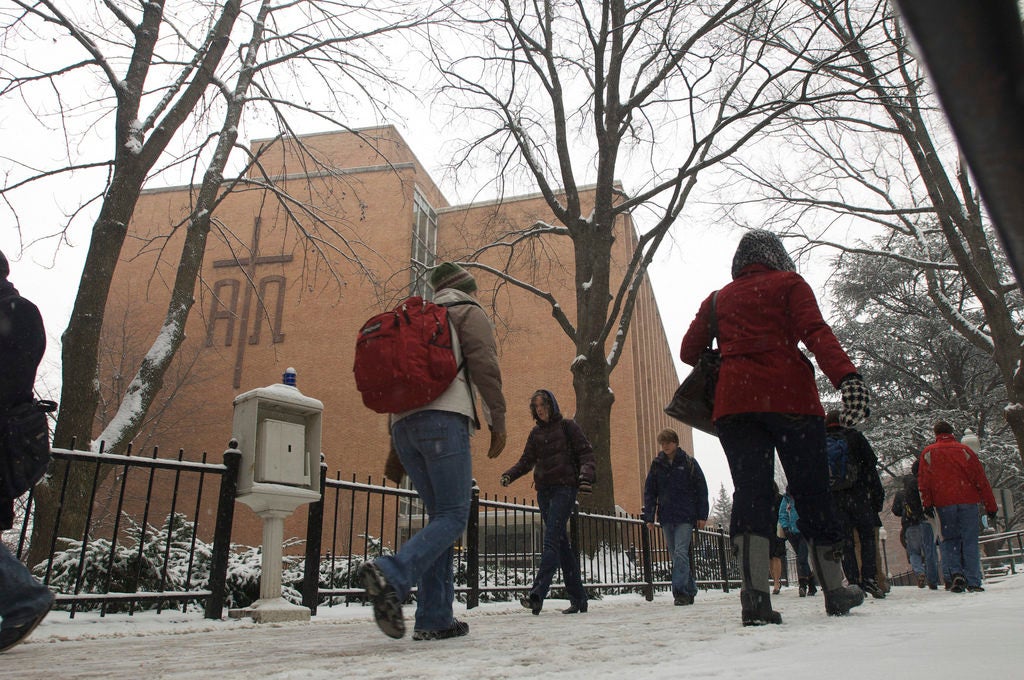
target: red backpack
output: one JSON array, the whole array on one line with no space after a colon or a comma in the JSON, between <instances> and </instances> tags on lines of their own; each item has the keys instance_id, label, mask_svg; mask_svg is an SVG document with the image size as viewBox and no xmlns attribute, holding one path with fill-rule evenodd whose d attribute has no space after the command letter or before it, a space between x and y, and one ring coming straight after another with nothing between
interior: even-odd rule
<instances>
[{"instance_id":1,"label":"red backpack","mask_svg":"<svg viewBox=\"0 0 1024 680\"><path fill-rule=\"evenodd\" d=\"M372 317L362 326L357 339L353 369L357 388L361 393L364 405L379 413L399 413L426 405L438 397L446 390L461 368L455 359L451 327L449 323L447 306L476 303L459 301L451 305L439 305L415 296L406 299L395 309Z\"/></svg>"}]
</instances>

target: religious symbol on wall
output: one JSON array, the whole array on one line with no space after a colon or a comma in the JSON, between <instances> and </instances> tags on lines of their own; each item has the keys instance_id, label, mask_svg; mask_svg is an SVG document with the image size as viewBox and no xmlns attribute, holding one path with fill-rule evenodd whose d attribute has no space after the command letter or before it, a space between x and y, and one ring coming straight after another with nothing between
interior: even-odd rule
<instances>
[{"instance_id":1,"label":"religious symbol on wall","mask_svg":"<svg viewBox=\"0 0 1024 680\"><path fill-rule=\"evenodd\" d=\"M213 268L241 268L242 278L221 278L214 283L212 300L207 322L206 347L214 346L218 325L223 322L225 347L232 346L235 339L235 329L237 320L239 341L236 346L236 356L233 381L234 388L240 388L245 349L247 345L260 345L264 325L268 326L271 343L282 343L285 336L282 329L285 306L286 276L278 274L257 277L257 266L291 262L294 256L288 255L259 256L260 217L256 217L254 224L254 233L250 257L214 261ZM242 305L239 310L239 297Z\"/></svg>"}]
</instances>

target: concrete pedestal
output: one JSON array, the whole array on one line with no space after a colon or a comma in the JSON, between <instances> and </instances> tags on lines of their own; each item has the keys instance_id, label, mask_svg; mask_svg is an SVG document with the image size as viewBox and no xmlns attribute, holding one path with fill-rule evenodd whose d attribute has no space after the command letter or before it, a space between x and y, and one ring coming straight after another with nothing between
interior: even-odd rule
<instances>
[{"instance_id":1,"label":"concrete pedestal","mask_svg":"<svg viewBox=\"0 0 1024 680\"><path fill-rule=\"evenodd\" d=\"M293 604L283 599L282 593L283 537L283 521L300 505L319 501L319 493L305 489L282 485L257 483L253 485L251 492L238 497L238 501L247 504L263 520L261 577L260 584L260 599L248 607L229 611L229 617L236 618L251 617L256 623L269 623L291 621L309 621L311 611L306 607Z\"/></svg>"}]
</instances>

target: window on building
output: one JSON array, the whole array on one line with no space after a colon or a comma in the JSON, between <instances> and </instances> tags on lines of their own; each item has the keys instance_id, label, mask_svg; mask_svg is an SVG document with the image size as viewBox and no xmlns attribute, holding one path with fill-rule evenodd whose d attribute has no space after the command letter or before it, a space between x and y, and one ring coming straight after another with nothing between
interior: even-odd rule
<instances>
[{"instance_id":1,"label":"window on building","mask_svg":"<svg viewBox=\"0 0 1024 680\"><path fill-rule=\"evenodd\" d=\"M411 256L413 264L410 286L410 295L417 295L428 298L431 292L427 284L429 269L436 265L437 255L437 214L417 188L414 192L413 213L412 246Z\"/></svg>"}]
</instances>

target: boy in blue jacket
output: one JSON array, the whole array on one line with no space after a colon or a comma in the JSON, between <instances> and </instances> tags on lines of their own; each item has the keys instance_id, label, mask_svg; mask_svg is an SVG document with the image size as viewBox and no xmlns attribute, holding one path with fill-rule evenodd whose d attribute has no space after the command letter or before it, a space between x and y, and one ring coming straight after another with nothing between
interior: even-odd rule
<instances>
[{"instance_id":1,"label":"boy in blue jacket","mask_svg":"<svg viewBox=\"0 0 1024 680\"><path fill-rule=\"evenodd\" d=\"M643 519L653 531L655 519L661 524L668 549L672 556L672 586L675 605L693 605L697 589L690 568L689 551L694 527L701 530L705 527L709 512L708 490L705 478L699 464L679 447L678 433L671 429L665 429L656 437L661 451L652 463L645 483Z\"/></svg>"}]
</instances>

